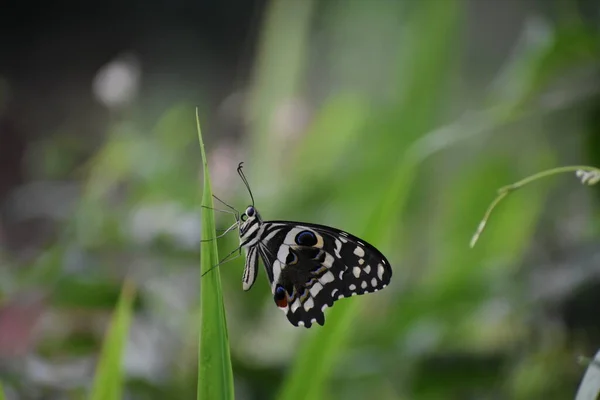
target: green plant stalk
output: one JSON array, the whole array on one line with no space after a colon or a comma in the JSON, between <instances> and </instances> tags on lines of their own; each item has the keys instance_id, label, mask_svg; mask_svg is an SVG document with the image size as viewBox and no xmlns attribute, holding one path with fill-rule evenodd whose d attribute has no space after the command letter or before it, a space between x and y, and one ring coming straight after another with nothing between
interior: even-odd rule
<instances>
[{"instance_id":1,"label":"green plant stalk","mask_svg":"<svg viewBox=\"0 0 600 400\"><path fill-rule=\"evenodd\" d=\"M119 400L122 398L123 386L122 356L128 334L133 312L132 306L135 295L135 287L133 283L127 280L123 284L122 291L105 338L89 398L92 400Z\"/></svg>"},{"instance_id":2,"label":"green plant stalk","mask_svg":"<svg viewBox=\"0 0 600 400\"><path fill-rule=\"evenodd\" d=\"M582 171L592 173L600 174L600 170L597 168L589 166L567 166L554 168L542 171L538 173L534 174L514 183L501 187L498 191L498 195L492 202L486 211L477 229L470 242L470 248L474 247L480 236L484 230L491 214L500 202L510 193L519 189L528 184L540 179L562 173ZM589 184L593 184L596 182L589 182Z\"/></svg>"},{"instance_id":3,"label":"green plant stalk","mask_svg":"<svg viewBox=\"0 0 600 400\"><path fill-rule=\"evenodd\" d=\"M201 275L207 274L200 278L200 323L198 365L197 400L204 400L221 399L225 400L234 399L233 376L231 363L226 320L219 268L211 268L219 263L216 240L201 242L200 249L201 253L200 264ZM198 136L202 159L204 176L201 216L201 227L202 237L207 239L216 237L211 186L206 155L202 138L198 113L196 109L196 117Z\"/></svg>"}]
</instances>

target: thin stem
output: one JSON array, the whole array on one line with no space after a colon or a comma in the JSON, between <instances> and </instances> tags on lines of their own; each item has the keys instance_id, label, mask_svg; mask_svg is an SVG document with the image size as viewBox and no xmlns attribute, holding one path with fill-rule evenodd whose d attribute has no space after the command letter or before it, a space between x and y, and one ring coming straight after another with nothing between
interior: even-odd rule
<instances>
[{"instance_id":1,"label":"thin stem","mask_svg":"<svg viewBox=\"0 0 600 400\"><path fill-rule=\"evenodd\" d=\"M491 214L495 207L499 204L502 199L508 195L509 191L504 191L499 194L492 202L486 211L486 212L470 242L470 247L473 248L484 229Z\"/></svg>"},{"instance_id":2,"label":"thin stem","mask_svg":"<svg viewBox=\"0 0 600 400\"><path fill-rule=\"evenodd\" d=\"M526 185L542 178L562 173L572 172L576 172L582 183L590 185L597 183L600 176L600 169L589 166L565 166L550 169L534 174L512 184L504 186L498 189L498 194L487 209L477 229L470 242L470 247L473 248L484 230L492 212L503 199L510 193L521 188ZM591 176L595 174L595 178Z\"/></svg>"},{"instance_id":3,"label":"thin stem","mask_svg":"<svg viewBox=\"0 0 600 400\"><path fill-rule=\"evenodd\" d=\"M515 183L501 187L498 191L500 193L506 193L514 191L536 180L546 177L562 173L571 172L575 172L580 170L588 172L596 171L600 174L600 170L597 168L589 166L565 166L551 169L540 172L527 177Z\"/></svg>"}]
</instances>

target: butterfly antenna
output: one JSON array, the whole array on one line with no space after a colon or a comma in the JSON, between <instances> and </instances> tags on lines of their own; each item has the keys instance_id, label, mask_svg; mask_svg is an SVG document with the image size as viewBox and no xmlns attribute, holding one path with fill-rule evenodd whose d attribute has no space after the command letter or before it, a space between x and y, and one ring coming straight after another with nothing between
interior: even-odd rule
<instances>
[{"instance_id":1,"label":"butterfly antenna","mask_svg":"<svg viewBox=\"0 0 600 400\"><path fill-rule=\"evenodd\" d=\"M248 191L252 201L252 206L256 205L255 204L255 203L252 192L251 191L250 186L242 170L243 166L243 162L240 162L238 166L237 171L239 175L244 183Z\"/></svg>"},{"instance_id":2,"label":"butterfly antenna","mask_svg":"<svg viewBox=\"0 0 600 400\"><path fill-rule=\"evenodd\" d=\"M202 205L199 207L212 210L218 212L234 215L237 215L237 212L228 210L219 209L207 206Z\"/></svg>"}]
</instances>

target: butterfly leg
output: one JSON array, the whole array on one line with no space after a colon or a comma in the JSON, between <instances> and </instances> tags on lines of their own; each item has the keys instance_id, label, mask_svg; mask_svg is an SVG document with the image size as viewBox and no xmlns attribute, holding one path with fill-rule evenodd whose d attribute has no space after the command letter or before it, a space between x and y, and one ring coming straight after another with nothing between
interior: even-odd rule
<instances>
[{"instance_id":1,"label":"butterfly leg","mask_svg":"<svg viewBox=\"0 0 600 400\"><path fill-rule=\"evenodd\" d=\"M214 194L211 196L224 205L231 210L232 210L232 213L236 215L236 219L239 220L239 218L240 212L236 209L216 196Z\"/></svg>"},{"instance_id":2,"label":"butterfly leg","mask_svg":"<svg viewBox=\"0 0 600 400\"><path fill-rule=\"evenodd\" d=\"M213 241L225 236L228 233L239 226L237 222L235 223L224 231L223 233L219 235L214 238L210 239L205 239L199 241L201 242L208 242Z\"/></svg>"},{"instance_id":3,"label":"butterfly leg","mask_svg":"<svg viewBox=\"0 0 600 400\"><path fill-rule=\"evenodd\" d=\"M202 277L214 269L225 263L236 259L241 256L241 247L238 247L231 252L217 264L202 274L201 277ZM239 254L235 254L235 253L239 251Z\"/></svg>"}]
</instances>

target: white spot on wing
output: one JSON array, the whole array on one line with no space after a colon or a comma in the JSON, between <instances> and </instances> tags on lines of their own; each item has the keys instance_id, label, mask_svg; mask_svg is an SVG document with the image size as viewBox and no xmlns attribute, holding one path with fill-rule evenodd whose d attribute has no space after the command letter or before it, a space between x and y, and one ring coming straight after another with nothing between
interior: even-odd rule
<instances>
[{"instance_id":1,"label":"white spot on wing","mask_svg":"<svg viewBox=\"0 0 600 400\"><path fill-rule=\"evenodd\" d=\"M377 285L377 279L375 278L373 278L371 282L371 285L374 287L378 286Z\"/></svg>"},{"instance_id":2,"label":"white spot on wing","mask_svg":"<svg viewBox=\"0 0 600 400\"><path fill-rule=\"evenodd\" d=\"M328 305L326 304L324 304L321 309L322 313L323 312L328 308Z\"/></svg>"},{"instance_id":3,"label":"white spot on wing","mask_svg":"<svg viewBox=\"0 0 600 400\"><path fill-rule=\"evenodd\" d=\"M359 267L353 267L353 273L356 278L359 278L360 274L361 271Z\"/></svg>"},{"instance_id":4,"label":"white spot on wing","mask_svg":"<svg viewBox=\"0 0 600 400\"><path fill-rule=\"evenodd\" d=\"M383 278L384 271L385 271L383 266L384 265L380 264L378 266L378 273L377 271L379 279L382 280Z\"/></svg>"},{"instance_id":5,"label":"white spot on wing","mask_svg":"<svg viewBox=\"0 0 600 400\"><path fill-rule=\"evenodd\" d=\"M314 318L312 318L311 321L312 324L316 323L316 319Z\"/></svg>"},{"instance_id":6,"label":"white spot on wing","mask_svg":"<svg viewBox=\"0 0 600 400\"><path fill-rule=\"evenodd\" d=\"M292 313L295 313L298 308L299 308L301 304L299 298L297 298L293 303L291 306L291 309Z\"/></svg>"},{"instance_id":7,"label":"white spot on wing","mask_svg":"<svg viewBox=\"0 0 600 400\"><path fill-rule=\"evenodd\" d=\"M364 268L365 273L370 274L371 270L371 269L370 265L366 265Z\"/></svg>"},{"instance_id":8,"label":"white spot on wing","mask_svg":"<svg viewBox=\"0 0 600 400\"><path fill-rule=\"evenodd\" d=\"M303 327L305 325L304 321L298 321L298 326Z\"/></svg>"},{"instance_id":9,"label":"white spot on wing","mask_svg":"<svg viewBox=\"0 0 600 400\"><path fill-rule=\"evenodd\" d=\"M338 239L336 237L335 242L335 253L336 257L341 258L340 252L342 247L342 242Z\"/></svg>"},{"instance_id":10,"label":"white spot on wing","mask_svg":"<svg viewBox=\"0 0 600 400\"><path fill-rule=\"evenodd\" d=\"M333 282L335 279L333 274L329 271L327 271L320 279L319 277L319 282L324 285L328 283Z\"/></svg>"},{"instance_id":11,"label":"white spot on wing","mask_svg":"<svg viewBox=\"0 0 600 400\"><path fill-rule=\"evenodd\" d=\"M360 264L358 265L363 265L365 261L364 260L363 258L360 258L358 262Z\"/></svg>"},{"instance_id":12,"label":"white spot on wing","mask_svg":"<svg viewBox=\"0 0 600 400\"><path fill-rule=\"evenodd\" d=\"M333 289L331 295L332 297L336 297L335 296L338 291L337 287L336 289Z\"/></svg>"},{"instance_id":13,"label":"white spot on wing","mask_svg":"<svg viewBox=\"0 0 600 400\"><path fill-rule=\"evenodd\" d=\"M354 254L358 256L359 257L364 257L365 253L362 247L357 246L354 251Z\"/></svg>"},{"instance_id":14,"label":"white spot on wing","mask_svg":"<svg viewBox=\"0 0 600 400\"><path fill-rule=\"evenodd\" d=\"M313 284L309 291L310 291L311 296L314 297L322 290L323 286L321 283L317 282Z\"/></svg>"},{"instance_id":15,"label":"white spot on wing","mask_svg":"<svg viewBox=\"0 0 600 400\"><path fill-rule=\"evenodd\" d=\"M343 237L340 237L339 239L342 243L346 243L349 241Z\"/></svg>"},{"instance_id":16,"label":"white spot on wing","mask_svg":"<svg viewBox=\"0 0 600 400\"><path fill-rule=\"evenodd\" d=\"M361 287L362 289L366 289L367 285L367 283L368 282L364 281L361 283Z\"/></svg>"},{"instance_id":17,"label":"white spot on wing","mask_svg":"<svg viewBox=\"0 0 600 400\"><path fill-rule=\"evenodd\" d=\"M305 311L309 311L310 309L314 307L314 302L312 298L313 297L309 297L305 302L303 306Z\"/></svg>"},{"instance_id":18,"label":"white spot on wing","mask_svg":"<svg viewBox=\"0 0 600 400\"><path fill-rule=\"evenodd\" d=\"M352 291L356 290L356 285L352 284L350 284L349 287L350 290Z\"/></svg>"},{"instance_id":19,"label":"white spot on wing","mask_svg":"<svg viewBox=\"0 0 600 400\"><path fill-rule=\"evenodd\" d=\"M338 299L341 299L345 297L343 294L340 294L338 297Z\"/></svg>"},{"instance_id":20,"label":"white spot on wing","mask_svg":"<svg viewBox=\"0 0 600 400\"><path fill-rule=\"evenodd\" d=\"M325 259L323 263L324 266L328 268L331 268L335 259L334 258L331 254L327 253L326 254Z\"/></svg>"}]
</instances>

